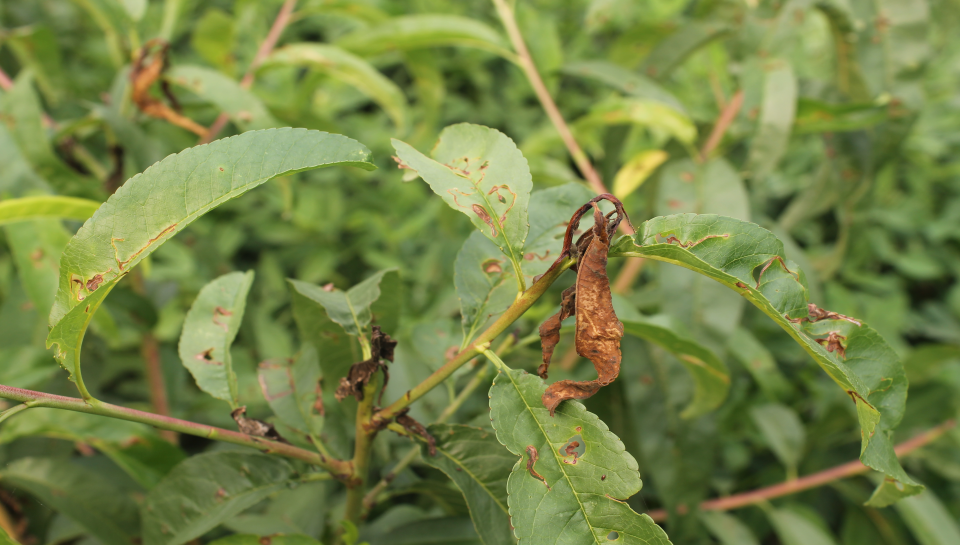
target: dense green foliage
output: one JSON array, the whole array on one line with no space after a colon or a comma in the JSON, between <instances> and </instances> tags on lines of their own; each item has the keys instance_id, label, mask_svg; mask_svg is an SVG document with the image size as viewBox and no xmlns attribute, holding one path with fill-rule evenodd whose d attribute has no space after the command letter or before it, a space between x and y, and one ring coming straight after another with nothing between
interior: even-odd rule
<instances>
[{"instance_id":1,"label":"dense green foliage","mask_svg":"<svg viewBox=\"0 0 960 545\"><path fill-rule=\"evenodd\" d=\"M264 545L361 544L545 545L554 543L940 545L960 543L960 282L960 38L957 0L884 0L641 2L632 0L348 1L45 0L0 2L0 398L0 537L24 543ZM540 401L548 383L594 380L594 368L574 351L574 319L565 322L547 382L533 375L541 361L537 326L556 311L576 257L559 260L566 221L598 191L584 165L591 162L629 214L636 233L614 238L608 254L614 308L623 326L620 378L589 399L563 402L553 416ZM859 459L873 471L850 470L782 495L770 487ZM545 87L539 95L512 27L514 16ZM552 96L583 154L559 130L543 93Z\"/></svg>"}]
</instances>

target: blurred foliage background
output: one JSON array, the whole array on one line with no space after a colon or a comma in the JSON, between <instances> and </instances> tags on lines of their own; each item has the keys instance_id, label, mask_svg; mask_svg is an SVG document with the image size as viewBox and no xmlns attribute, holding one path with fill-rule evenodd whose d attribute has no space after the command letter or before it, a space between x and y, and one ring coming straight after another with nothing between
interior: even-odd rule
<instances>
[{"instance_id":1,"label":"blurred foliage background","mask_svg":"<svg viewBox=\"0 0 960 545\"><path fill-rule=\"evenodd\" d=\"M857 459L860 441L854 405L780 329L734 293L668 265L645 263L632 283L618 286L623 312L669 313L732 368L732 391L719 411L688 421L677 416L692 394L692 381L671 354L637 339L625 339L622 379L586 403L620 436L640 463L645 489L629 503L640 512L666 508L666 528L674 543L955 544L960 516L960 432L948 427L960 407L960 37L958 0L659 0L521 0L515 5L519 24L550 93L607 185L624 200L634 225L650 217L683 212L714 213L752 221L774 232L807 275L814 303L870 322L901 354L912 386L898 442L940 425L944 436L903 460L908 472L929 487L925 494L881 510L861 506L875 483L863 475L725 515L696 510L702 500L757 489ZM174 97L184 116L208 128L226 111L221 137L260 127L295 126L346 134L370 147L380 170L323 170L281 178L206 215L161 248L107 300L84 347L85 382L96 398L155 411L143 369L152 357L160 360L172 416L233 428L226 406L200 393L178 360L177 343L185 314L203 284L228 271L254 269L257 274L233 356L248 414L269 415L255 376L258 361L293 356L299 348L285 278L348 288L381 268L398 267L403 285L401 343L386 397L393 399L437 367L462 334L453 276L454 257L473 227L418 180L406 182L391 158L393 136L427 150L445 125L465 121L498 128L517 142L531 165L536 190L580 180L580 175L516 61L491 3L429 0L299 1L274 51L254 72L248 70L282 6L279 1L3 0L0 11L0 198L52 193L103 200L125 180L163 157L199 143L197 134L142 113L133 102L129 75L143 45L155 37L169 44L165 73L150 94L162 102ZM35 410L0 426L0 504L23 544L96 542L75 507L92 501L134 536L138 531L137 501L180 459L205 450L231 448L186 436L175 447L140 427L71 413ZM0 384L74 395L75 391L44 346L59 254L79 221L39 220L5 225L0 240ZM360 532L371 544L478 543L460 495L443 474L418 462L399 474ZM209 539L233 533L331 535L342 510L343 488L321 481L277 493L217 527ZM376 442L375 475L384 475L409 448L405 440L383 433ZM456 421L489 427L483 387L457 414ZM518 323L521 339L557 307L559 288ZM416 418L432 422L450 399L442 387L413 407ZM568 353L555 378L587 377L593 370L570 355L566 339L557 354ZM532 371L540 361L536 342L513 352L506 363Z\"/></svg>"}]
</instances>

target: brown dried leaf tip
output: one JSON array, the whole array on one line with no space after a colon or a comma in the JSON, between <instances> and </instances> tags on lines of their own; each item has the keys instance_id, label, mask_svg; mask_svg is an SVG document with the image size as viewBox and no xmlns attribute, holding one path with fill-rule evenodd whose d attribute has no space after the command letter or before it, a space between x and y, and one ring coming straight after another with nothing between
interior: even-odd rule
<instances>
[{"instance_id":1,"label":"brown dried leaf tip","mask_svg":"<svg viewBox=\"0 0 960 545\"><path fill-rule=\"evenodd\" d=\"M336 400L341 401L352 394L358 401L362 401L364 397L363 389L377 370L383 370L385 379L384 386L389 379L389 375L386 365L382 363L382 360L394 361L394 352L397 342L382 332L379 326L373 326L371 338L371 351L372 355L369 359L352 364L347 376L340 379L340 383L335 393Z\"/></svg>"},{"instance_id":2,"label":"brown dried leaf tip","mask_svg":"<svg viewBox=\"0 0 960 545\"><path fill-rule=\"evenodd\" d=\"M258 419L249 418L245 417L246 411L246 406L241 406L231 412L231 416L236 422L240 431L245 434L275 440L280 442L287 443L287 441L280 436L273 425Z\"/></svg>"},{"instance_id":3,"label":"brown dried leaf tip","mask_svg":"<svg viewBox=\"0 0 960 545\"><path fill-rule=\"evenodd\" d=\"M408 415L409 407L401 412L395 419L396 423L402 426L408 433L422 437L428 442L428 452L431 457L435 457L437 453L436 446L436 440L427 430L423 425Z\"/></svg>"},{"instance_id":4,"label":"brown dried leaf tip","mask_svg":"<svg viewBox=\"0 0 960 545\"><path fill-rule=\"evenodd\" d=\"M607 259L611 238L622 219L627 219L620 200L604 193L577 211L569 223L561 257L572 255L578 259L576 284L563 292L560 311L546 320L540 327L543 363L538 368L538 375L545 380L555 347L559 340L559 332L562 321L572 315L576 315L575 346L577 354L592 361L599 377L592 381L579 381L563 380L549 386L541 399L552 415L563 400L589 398L601 388L613 382L618 377L621 361L620 340L623 335L623 326L614 312L609 280L606 273ZM572 233L578 226L581 218L592 206L596 225L578 239L575 247L571 248ZM610 200L616 207L616 211L604 217L596 203L600 199Z\"/></svg>"},{"instance_id":5,"label":"brown dried leaf tip","mask_svg":"<svg viewBox=\"0 0 960 545\"><path fill-rule=\"evenodd\" d=\"M173 106L172 108L150 94L150 89L161 76L167 65L167 52L170 45L161 39L154 39L145 43L140 50L131 70L130 75L132 86L131 98L140 110L149 116L165 120L170 123L195 133L199 136L205 136L207 132L206 128L179 113L179 106L165 81L159 82L163 93ZM148 60L152 51L153 56Z\"/></svg>"}]
</instances>

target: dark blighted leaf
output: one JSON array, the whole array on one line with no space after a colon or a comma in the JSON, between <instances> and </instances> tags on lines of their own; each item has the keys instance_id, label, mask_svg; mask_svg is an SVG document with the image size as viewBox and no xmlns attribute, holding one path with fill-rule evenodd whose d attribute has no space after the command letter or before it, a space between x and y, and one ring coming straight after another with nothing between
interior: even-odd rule
<instances>
[{"instance_id":1,"label":"dark blighted leaf","mask_svg":"<svg viewBox=\"0 0 960 545\"><path fill-rule=\"evenodd\" d=\"M291 279L290 283L297 292L322 306L329 318L338 324L349 334L355 336L360 336L366 331L372 320L372 305L381 298L381 282L387 275L396 274L395 268L376 273L355 286L346 291L341 290L328 286L322 287Z\"/></svg>"},{"instance_id":2,"label":"dark blighted leaf","mask_svg":"<svg viewBox=\"0 0 960 545\"><path fill-rule=\"evenodd\" d=\"M637 462L625 449L623 444L597 416L587 411L579 401L569 401L560 405L552 417L540 401L546 387L540 379L523 371L504 368L495 379L490 391L491 416L498 440L520 459L514 467L508 481L508 502L512 523L521 545L550 545L566 543L605 545L611 541L607 536L616 535L620 544L666 545L670 543L664 531L646 515L637 514L623 501L637 493L642 487Z\"/></svg>"},{"instance_id":3,"label":"dark blighted leaf","mask_svg":"<svg viewBox=\"0 0 960 545\"><path fill-rule=\"evenodd\" d=\"M47 196L27 197L15 199L0 200L0 224L8 223L37 218L59 218L77 220L87 220L102 203L87 199L51 195Z\"/></svg>"},{"instance_id":4,"label":"dark blighted leaf","mask_svg":"<svg viewBox=\"0 0 960 545\"><path fill-rule=\"evenodd\" d=\"M144 545L179 545L202 535L222 522L259 502L274 492L285 489L295 472L286 460L262 454L236 451L221 451L201 454L190 458L177 466L158 484L150 491L141 507Z\"/></svg>"},{"instance_id":5,"label":"dark blighted leaf","mask_svg":"<svg viewBox=\"0 0 960 545\"><path fill-rule=\"evenodd\" d=\"M376 26L361 29L346 35L337 40L336 45L342 48L361 55L370 56L394 50L405 50L446 46L459 46L483 49L508 58L514 58L500 34L490 27L477 19L453 15L437 14L418 14L393 17Z\"/></svg>"},{"instance_id":6,"label":"dark blighted leaf","mask_svg":"<svg viewBox=\"0 0 960 545\"><path fill-rule=\"evenodd\" d=\"M584 61L566 64L561 71L567 74L592 78L612 86L626 94L663 103L685 114L685 110L679 100L653 80L609 62L603 61Z\"/></svg>"},{"instance_id":7,"label":"dark blighted leaf","mask_svg":"<svg viewBox=\"0 0 960 545\"><path fill-rule=\"evenodd\" d=\"M122 276L165 241L211 209L279 175L339 164L357 166L367 169L376 168L368 161L369 150L357 142L343 136L301 129L273 129L251 132L189 149L168 157L127 181L81 228L66 247L61 260L59 289L50 316L51 331L47 340L48 346L57 345L56 358L78 384L84 397L89 397L80 377L80 345L92 316L109 292Z\"/></svg>"},{"instance_id":8,"label":"dark blighted leaf","mask_svg":"<svg viewBox=\"0 0 960 545\"><path fill-rule=\"evenodd\" d=\"M230 348L237 334L245 311L246 299L254 278L254 271L229 273L210 282L202 288L185 318L179 345L179 352L182 363L191 373L200 389L216 398L226 401L235 409L238 404L237 377L233 369Z\"/></svg>"},{"instance_id":9,"label":"dark blighted leaf","mask_svg":"<svg viewBox=\"0 0 960 545\"><path fill-rule=\"evenodd\" d=\"M862 433L861 462L902 483L904 496L914 494L922 490L902 469L893 450L892 431L902 419L906 399L907 381L898 356L875 330L867 325L842 319L820 319L820 309L809 307L803 273L785 257L782 243L770 232L751 223L715 215L684 214L651 219L639 226L635 237L623 237L612 246L610 256L643 257L676 264L711 278L736 291L770 317L807 351L831 378L849 395L857 410Z\"/></svg>"},{"instance_id":10,"label":"dark blighted leaf","mask_svg":"<svg viewBox=\"0 0 960 545\"><path fill-rule=\"evenodd\" d=\"M790 63L782 58L763 59L764 80L763 85L763 97L759 117L759 124L753 139L748 160L748 169L752 179L762 179L772 172L786 151L795 116L797 96L797 80Z\"/></svg>"},{"instance_id":11,"label":"dark blighted leaf","mask_svg":"<svg viewBox=\"0 0 960 545\"><path fill-rule=\"evenodd\" d=\"M262 393L278 418L285 424L306 435L319 436L323 427L324 408L320 383L321 374L316 347L311 344L305 344L296 360L285 359L269 360L260 364L258 370L258 377Z\"/></svg>"},{"instance_id":12,"label":"dark blighted leaf","mask_svg":"<svg viewBox=\"0 0 960 545\"><path fill-rule=\"evenodd\" d=\"M209 102L228 115L231 121L241 131L272 128L282 124L271 115L259 98L250 91L242 87L233 79L217 71L205 67L189 65L178 65L165 72L166 79L174 84L188 89L205 101Z\"/></svg>"},{"instance_id":13,"label":"dark blighted leaf","mask_svg":"<svg viewBox=\"0 0 960 545\"><path fill-rule=\"evenodd\" d=\"M680 322L667 315L656 315L637 320L623 320L624 332L657 344L674 354L683 364L693 377L695 385L694 398L680 415L685 418L697 417L719 407L725 399L730 385L729 371L723 362L717 355L690 336Z\"/></svg>"},{"instance_id":14,"label":"dark blighted leaf","mask_svg":"<svg viewBox=\"0 0 960 545\"><path fill-rule=\"evenodd\" d=\"M457 255L454 267L454 282L460 301L464 339L467 343L483 329L490 320L504 311L517 297L517 285L513 277L515 272L497 246L479 232L475 231L466 240Z\"/></svg>"},{"instance_id":15,"label":"dark blighted leaf","mask_svg":"<svg viewBox=\"0 0 960 545\"><path fill-rule=\"evenodd\" d=\"M526 160L511 139L497 130L477 125L462 123L445 128L431 153L432 159L405 143L395 139L393 143L403 167L414 169L448 205L470 217L475 226L497 245L513 264L515 271L521 271L522 250L528 233L528 210L532 181Z\"/></svg>"},{"instance_id":16,"label":"dark blighted leaf","mask_svg":"<svg viewBox=\"0 0 960 545\"><path fill-rule=\"evenodd\" d=\"M467 502L474 525L485 545L509 545L516 542L511 531L507 503L507 478L518 459L499 443L493 433L477 428L461 425L435 424L428 427L428 431L436 439L436 456L430 456L427 444L421 444L421 457L426 463L443 471L461 490Z\"/></svg>"},{"instance_id":17,"label":"dark blighted leaf","mask_svg":"<svg viewBox=\"0 0 960 545\"><path fill-rule=\"evenodd\" d=\"M334 46L315 43L299 43L280 48L264 61L263 69L273 66L297 66L308 67L324 72L336 79L352 86L378 104L388 114L400 133L405 132L409 116L406 97L401 89L392 81L363 59L349 52Z\"/></svg>"},{"instance_id":18,"label":"dark blighted leaf","mask_svg":"<svg viewBox=\"0 0 960 545\"><path fill-rule=\"evenodd\" d=\"M66 515L95 538L106 545L129 545L137 534L137 513L134 498L117 488L107 480L67 460L50 458L21 458L5 466L0 473L0 477L6 485L26 490L47 506Z\"/></svg>"}]
</instances>

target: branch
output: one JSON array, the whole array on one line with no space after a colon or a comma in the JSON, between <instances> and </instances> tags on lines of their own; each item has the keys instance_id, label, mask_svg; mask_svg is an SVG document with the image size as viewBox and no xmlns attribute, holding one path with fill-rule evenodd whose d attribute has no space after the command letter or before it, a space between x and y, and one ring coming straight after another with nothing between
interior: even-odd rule
<instances>
[{"instance_id":1,"label":"branch","mask_svg":"<svg viewBox=\"0 0 960 545\"><path fill-rule=\"evenodd\" d=\"M811 475L752 491L706 501L700 504L699 509L703 511L725 511L756 504L780 497L793 494L828 484L837 480L866 473L872 469L855 460ZM934 428L896 446L895 451L898 457L904 456L936 440L956 425L956 421L951 419ZM647 513L654 521L663 521L667 519L667 512L663 510L655 510Z\"/></svg>"},{"instance_id":2,"label":"branch","mask_svg":"<svg viewBox=\"0 0 960 545\"><path fill-rule=\"evenodd\" d=\"M515 302L469 346L465 348L419 384L409 391L402 397L387 407L375 413L371 420L371 426L384 425L396 416L405 408L448 378L459 368L489 347L489 343L509 327L532 306L564 271L573 265L574 259L566 258L563 262L556 263L536 282L525 292L519 296Z\"/></svg>"},{"instance_id":3,"label":"branch","mask_svg":"<svg viewBox=\"0 0 960 545\"><path fill-rule=\"evenodd\" d=\"M340 479L348 479L352 471L352 464L287 444L220 428L96 401L86 402L81 399L57 395L0 385L0 397L22 402L30 408L37 407L54 408L104 416L146 424L162 430L167 430L250 447L254 448L262 452L299 460L324 468Z\"/></svg>"},{"instance_id":4,"label":"branch","mask_svg":"<svg viewBox=\"0 0 960 545\"><path fill-rule=\"evenodd\" d=\"M721 142L723 137L737 115L743 103L744 98L744 94L743 90L739 90L734 95L721 112L711 132L700 153L700 157L701 161L705 161Z\"/></svg>"},{"instance_id":5,"label":"branch","mask_svg":"<svg viewBox=\"0 0 960 545\"><path fill-rule=\"evenodd\" d=\"M249 89L253 84L255 71L271 53L283 31L289 23L297 0L286 0L282 6L267 36L262 43L242 79L240 85L244 89ZM222 112L211 126L207 132L197 144L204 144L214 140L229 120L228 113Z\"/></svg>"}]
</instances>

